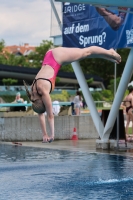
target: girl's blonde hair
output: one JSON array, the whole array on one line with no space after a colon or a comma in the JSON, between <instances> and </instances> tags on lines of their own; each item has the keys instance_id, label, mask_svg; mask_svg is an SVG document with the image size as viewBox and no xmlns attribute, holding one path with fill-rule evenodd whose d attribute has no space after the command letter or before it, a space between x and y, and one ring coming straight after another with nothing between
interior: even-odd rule
<instances>
[{"instance_id":1,"label":"girl's blonde hair","mask_svg":"<svg viewBox=\"0 0 133 200\"><path fill-rule=\"evenodd\" d=\"M34 102L32 102L32 108L36 113L40 114L45 112L46 110L45 105L43 103L41 99L38 99Z\"/></svg>"},{"instance_id":2,"label":"girl's blonde hair","mask_svg":"<svg viewBox=\"0 0 133 200\"><path fill-rule=\"evenodd\" d=\"M46 110L45 105L43 103L41 99L36 99L38 100L32 101L32 108L36 113L40 114L45 112ZM31 93L28 88L26 83L23 79L23 81L26 91L27 95L30 101L31 101Z\"/></svg>"}]
</instances>

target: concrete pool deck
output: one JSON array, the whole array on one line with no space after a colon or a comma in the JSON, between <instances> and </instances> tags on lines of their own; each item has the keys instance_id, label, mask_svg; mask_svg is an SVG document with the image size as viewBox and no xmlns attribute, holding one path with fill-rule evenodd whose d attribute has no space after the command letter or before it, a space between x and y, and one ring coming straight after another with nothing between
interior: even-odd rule
<instances>
[{"instance_id":1,"label":"concrete pool deck","mask_svg":"<svg viewBox=\"0 0 133 200\"><path fill-rule=\"evenodd\" d=\"M50 143L42 143L41 141L33 142L25 142L18 141L22 144L23 148L24 146L27 147L43 148L50 149L66 150L75 151L84 151L90 153L103 153L121 155L133 157L133 142L127 143L127 149L125 149L125 144L120 144L120 149L118 150L108 150L96 149L96 139L88 139L84 140L76 140L78 141L70 140L55 140L54 142ZM11 142L8 142L0 141L0 144L15 145ZM17 146L16 144L15 146Z\"/></svg>"}]
</instances>

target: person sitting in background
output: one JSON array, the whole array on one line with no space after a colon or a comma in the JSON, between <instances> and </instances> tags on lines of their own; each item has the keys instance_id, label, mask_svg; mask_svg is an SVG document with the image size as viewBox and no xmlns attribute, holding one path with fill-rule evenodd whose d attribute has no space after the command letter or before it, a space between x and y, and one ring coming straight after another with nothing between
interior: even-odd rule
<instances>
[{"instance_id":1,"label":"person sitting in background","mask_svg":"<svg viewBox=\"0 0 133 200\"><path fill-rule=\"evenodd\" d=\"M18 93L17 91L15 99L13 103L24 103L24 99L22 97L21 99L21 95L19 91Z\"/></svg>"},{"instance_id":2,"label":"person sitting in background","mask_svg":"<svg viewBox=\"0 0 133 200\"><path fill-rule=\"evenodd\" d=\"M82 99L83 101L80 91L78 91L77 90L76 95L74 98L73 103L74 101L75 113L76 115L80 115L80 109L82 106Z\"/></svg>"},{"instance_id":3,"label":"person sitting in background","mask_svg":"<svg viewBox=\"0 0 133 200\"><path fill-rule=\"evenodd\" d=\"M17 91L15 99L12 103L24 103L24 99L20 97L22 96L21 95L19 91L18 93ZM10 110L13 111L26 111L26 107L24 106L13 106L15 107L11 107Z\"/></svg>"},{"instance_id":4,"label":"person sitting in background","mask_svg":"<svg viewBox=\"0 0 133 200\"><path fill-rule=\"evenodd\" d=\"M57 116L59 114L60 110L60 108L59 101L53 101L53 114Z\"/></svg>"}]
</instances>

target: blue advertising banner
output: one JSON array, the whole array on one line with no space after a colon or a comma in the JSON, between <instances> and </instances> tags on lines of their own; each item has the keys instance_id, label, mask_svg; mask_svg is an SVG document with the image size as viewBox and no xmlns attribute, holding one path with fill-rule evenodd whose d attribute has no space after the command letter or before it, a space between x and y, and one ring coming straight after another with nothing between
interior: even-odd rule
<instances>
[{"instance_id":1,"label":"blue advertising banner","mask_svg":"<svg viewBox=\"0 0 133 200\"><path fill-rule=\"evenodd\" d=\"M120 7L111 7L105 8L99 7L95 7L91 5L86 4L64 3L63 4L63 28L62 32L63 40L63 46L66 47L77 47L82 48L94 45L102 47L108 49L112 48L116 49L120 48L131 47L133 46L133 14L130 12L133 12L133 9Z\"/></svg>"}]
</instances>

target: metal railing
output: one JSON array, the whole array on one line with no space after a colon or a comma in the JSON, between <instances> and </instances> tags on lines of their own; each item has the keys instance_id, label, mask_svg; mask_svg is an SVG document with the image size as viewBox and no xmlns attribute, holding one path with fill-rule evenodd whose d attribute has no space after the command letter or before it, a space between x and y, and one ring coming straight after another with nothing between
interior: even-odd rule
<instances>
[{"instance_id":1,"label":"metal railing","mask_svg":"<svg viewBox=\"0 0 133 200\"><path fill-rule=\"evenodd\" d=\"M33 105L30 103L0 103L0 107L12 107L19 106L17 107L21 106L25 106L29 107ZM59 104L55 103L52 103L52 105L65 105L63 106L71 105L71 102L59 102Z\"/></svg>"}]
</instances>

